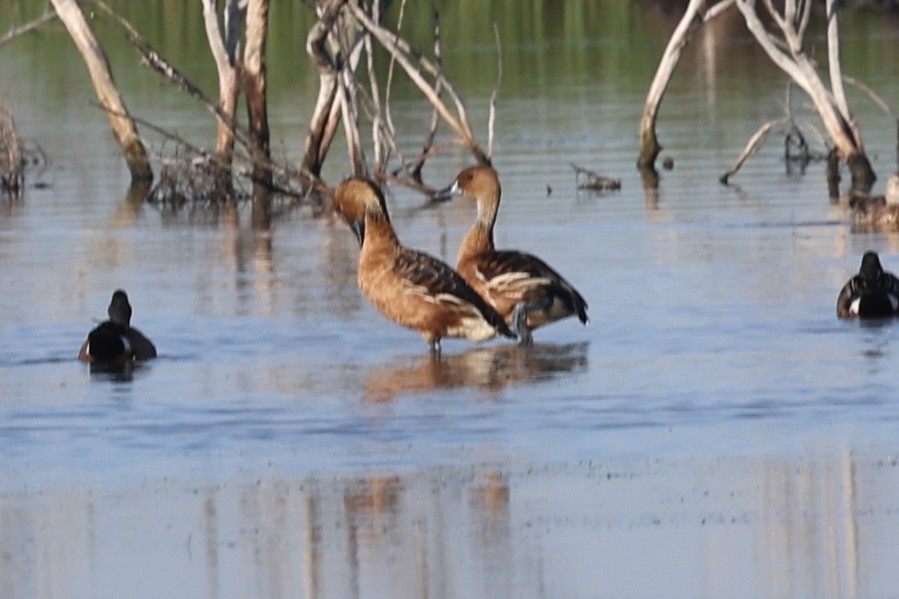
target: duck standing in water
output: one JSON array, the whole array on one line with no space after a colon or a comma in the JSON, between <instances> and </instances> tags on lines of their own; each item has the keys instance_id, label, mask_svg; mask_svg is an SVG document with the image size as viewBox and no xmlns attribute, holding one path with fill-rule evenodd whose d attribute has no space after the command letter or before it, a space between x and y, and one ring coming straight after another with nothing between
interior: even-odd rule
<instances>
[{"instance_id":1,"label":"duck standing in water","mask_svg":"<svg viewBox=\"0 0 899 599\"><path fill-rule=\"evenodd\" d=\"M501 198L501 188L496 171L488 166L476 166L462 170L451 186L437 195L460 195L474 197L477 202L477 215L475 223L462 241L456 267L460 275L500 313L516 332L522 345L530 345L532 341L531 331L539 327L573 315L586 325L588 305L580 293L556 271L536 256L517 250L495 250L493 231Z\"/></svg>"},{"instance_id":2,"label":"duck standing in water","mask_svg":"<svg viewBox=\"0 0 899 599\"><path fill-rule=\"evenodd\" d=\"M868 250L863 256L859 273L849 279L839 293L836 309L839 318L881 318L895 315L899 306L899 279L891 273L883 270L877 253Z\"/></svg>"},{"instance_id":3,"label":"duck standing in water","mask_svg":"<svg viewBox=\"0 0 899 599\"><path fill-rule=\"evenodd\" d=\"M116 365L151 359L157 356L156 348L150 340L137 329L130 325L132 309L125 291L119 289L114 292L108 308L108 320L101 323L89 333L79 352L79 359L93 364Z\"/></svg>"},{"instance_id":4,"label":"duck standing in water","mask_svg":"<svg viewBox=\"0 0 899 599\"><path fill-rule=\"evenodd\" d=\"M355 233L361 248L356 279L362 292L384 316L403 326L420 332L434 353L440 352L440 340L445 337L482 341L498 335L515 338L515 334L506 324L501 316L481 297L450 266L431 256L405 247L400 243L390 222L384 197L376 182L355 176L342 182L334 192L335 209Z\"/></svg>"}]
</instances>

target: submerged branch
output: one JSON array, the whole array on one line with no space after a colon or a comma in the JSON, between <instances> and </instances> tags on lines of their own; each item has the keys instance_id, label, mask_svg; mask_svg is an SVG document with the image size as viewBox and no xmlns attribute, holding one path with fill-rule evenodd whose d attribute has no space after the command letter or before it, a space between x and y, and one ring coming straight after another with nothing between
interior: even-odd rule
<instances>
[{"instance_id":1,"label":"submerged branch","mask_svg":"<svg viewBox=\"0 0 899 599\"><path fill-rule=\"evenodd\" d=\"M573 162L568 162L575 172L576 180L576 185L578 189L588 190L597 192L616 191L621 188L621 183L620 179L611 178L600 174L594 171L581 166ZM587 181L581 184L580 180L583 175Z\"/></svg>"},{"instance_id":2,"label":"submerged branch","mask_svg":"<svg viewBox=\"0 0 899 599\"><path fill-rule=\"evenodd\" d=\"M781 127L792 120L788 117L783 117L763 124L749 140L742 152L732 165L720 176L719 181L724 184L728 184L730 177L734 175L742 166L749 157L756 152L763 143L771 131L776 127Z\"/></svg>"}]
</instances>

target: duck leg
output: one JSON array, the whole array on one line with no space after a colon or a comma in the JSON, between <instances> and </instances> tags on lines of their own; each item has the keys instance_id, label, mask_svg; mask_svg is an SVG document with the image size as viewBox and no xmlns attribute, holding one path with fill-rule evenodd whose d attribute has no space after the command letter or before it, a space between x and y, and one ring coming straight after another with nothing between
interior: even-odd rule
<instances>
[{"instance_id":1,"label":"duck leg","mask_svg":"<svg viewBox=\"0 0 899 599\"><path fill-rule=\"evenodd\" d=\"M512 327L519 339L519 345L523 347L533 345L533 340L530 330L527 325L527 315L529 302L519 302L513 310L512 319Z\"/></svg>"}]
</instances>

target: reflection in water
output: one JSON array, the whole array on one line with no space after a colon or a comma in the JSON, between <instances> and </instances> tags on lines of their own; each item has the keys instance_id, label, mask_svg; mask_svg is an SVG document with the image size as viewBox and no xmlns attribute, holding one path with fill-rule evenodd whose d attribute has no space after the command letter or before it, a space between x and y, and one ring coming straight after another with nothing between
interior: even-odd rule
<instances>
[{"instance_id":1,"label":"reflection in water","mask_svg":"<svg viewBox=\"0 0 899 599\"><path fill-rule=\"evenodd\" d=\"M869 319L853 321L846 323L850 326L855 325L866 332L861 338L862 344L860 353L865 359L865 370L870 374L878 373L885 367L889 368L890 364L883 360L890 355L890 347L893 341L894 328L897 324L896 319L886 318L882 319Z\"/></svg>"},{"instance_id":2,"label":"reflection in water","mask_svg":"<svg viewBox=\"0 0 899 599\"><path fill-rule=\"evenodd\" d=\"M899 530L893 503L899 468L881 461L861 458L847 451L761 459L719 458L513 469L509 466L432 467L412 472L383 472L343 478L275 478L190 488L167 479L130 489L24 491L0 496L0 590L4 598L126 596L137 587L147 596L352 598L357 597L532 597L601 596L656 596L856 597L879 596L899 582L887 547Z\"/></svg>"},{"instance_id":3,"label":"reflection in water","mask_svg":"<svg viewBox=\"0 0 899 599\"><path fill-rule=\"evenodd\" d=\"M127 382L132 380L135 366L135 362L127 362L116 364L90 363L89 368L91 376L100 380L107 380L115 382Z\"/></svg>"},{"instance_id":4,"label":"reflection in water","mask_svg":"<svg viewBox=\"0 0 899 599\"><path fill-rule=\"evenodd\" d=\"M774 516L756 531L760 548L757 566L760 581L764 581L763 596L859 597L859 527L857 518L855 465L849 452L845 450L841 456L821 464L802 463L798 466L773 459L763 467L763 512Z\"/></svg>"},{"instance_id":5,"label":"reflection in water","mask_svg":"<svg viewBox=\"0 0 899 599\"><path fill-rule=\"evenodd\" d=\"M585 371L587 367L588 341L564 345L542 344L526 347L511 344L477 347L452 355L438 355L428 354L402 359L392 359L389 365L372 370L365 379L365 398L370 401L389 401L401 396L427 392L437 389L450 389L462 387L477 388L494 391L510 386L533 382L550 380L560 374Z\"/></svg>"},{"instance_id":6,"label":"reflection in water","mask_svg":"<svg viewBox=\"0 0 899 599\"><path fill-rule=\"evenodd\" d=\"M145 200L150 190L150 186L149 182L143 181L139 181L131 184L126 191L125 199L118 207L112 217L110 225L114 229L131 227L135 225L145 205Z\"/></svg>"}]
</instances>

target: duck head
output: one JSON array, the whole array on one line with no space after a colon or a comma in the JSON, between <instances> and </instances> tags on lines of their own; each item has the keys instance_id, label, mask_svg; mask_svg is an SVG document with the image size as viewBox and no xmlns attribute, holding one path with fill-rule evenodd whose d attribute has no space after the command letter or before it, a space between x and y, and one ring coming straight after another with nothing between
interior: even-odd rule
<instances>
[{"instance_id":1,"label":"duck head","mask_svg":"<svg viewBox=\"0 0 899 599\"><path fill-rule=\"evenodd\" d=\"M125 327L130 327L130 319L132 315L132 309L126 291L119 289L113 293L112 298L107 311L109 320Z\"/></svg>"},{"instance_id":2,"label":"duck head","mask_svg":"<svg viewBox=\"0 0 899 599\"><path fill-rule=\"evenodd\" d=\"M498 199L501 193L501 189L497 173L491 166L473 166L462 170L457 176L451 185L435 193L434 200L448 200L455 196L462 196L473 197L477 199Z\"/></svg>"},{"instance_id":3,"label":"duck head","mask_svg":"<svg viewBox=\"0 0 899 599\"><path fill-rule=\"evenodd\" d=\"M389 221L385 199L378 185L373 181L360 177L352 177L343 181L337 188L334 195L334 206L336 212L352 230L361 246L364 240L366 215L378 215Z\"/></svg>"},{"instance_id":4,"label":"duck head","mask_svg":"<svg viewBox=\"0 0 899 599\"><path fill-rule=\"evenodd\" d=\"M867 282L873 283L877 281L883 272L883 270L877 253L872 251L867 251L863 256L859 273L863 279Z\"/></svg>"}]
</instances>

